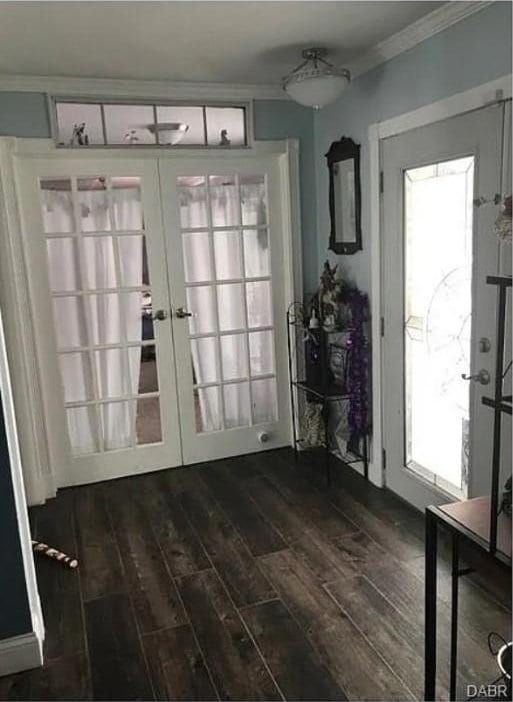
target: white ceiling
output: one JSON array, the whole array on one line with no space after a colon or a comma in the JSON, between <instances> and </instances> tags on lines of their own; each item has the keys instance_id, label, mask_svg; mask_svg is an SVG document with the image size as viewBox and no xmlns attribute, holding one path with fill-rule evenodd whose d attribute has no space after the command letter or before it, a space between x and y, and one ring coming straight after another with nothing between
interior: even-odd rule
<instances>
[{"instance_id":1,"label":"white ceiling","mask_svg":"<svg viewBox=\"0 0 513 702\"><path fill-rule=\"evenodd\" d=\"M353 61L381 41L444 4L440 2L409 1L357 2L312 0L299 2L0 2L0 74L88 77L231 83L275 84L299 62L301 47L324 46L332 50L331 59L341 65Z\"/></svg>"}]
</instances>

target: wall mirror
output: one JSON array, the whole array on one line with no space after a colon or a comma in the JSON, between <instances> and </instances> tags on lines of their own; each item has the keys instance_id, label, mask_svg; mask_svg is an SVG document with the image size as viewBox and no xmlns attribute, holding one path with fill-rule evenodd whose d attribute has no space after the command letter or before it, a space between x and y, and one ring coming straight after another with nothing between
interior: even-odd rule
<instances>
[{"instance_id":1,"label":"wall mirror","mask_svg":"<svg viewBox=\"0 0 513 702\"><path fill-rule=\"evenodd\" d=\"M362 249L361 234L361 200L360 177L360 146L350 138L342 137L339 141L333 142L326 156L330 175L329 196L329 203L331 226L329 248L337 254L352 254Z\"/></svg>"}]
</instances>

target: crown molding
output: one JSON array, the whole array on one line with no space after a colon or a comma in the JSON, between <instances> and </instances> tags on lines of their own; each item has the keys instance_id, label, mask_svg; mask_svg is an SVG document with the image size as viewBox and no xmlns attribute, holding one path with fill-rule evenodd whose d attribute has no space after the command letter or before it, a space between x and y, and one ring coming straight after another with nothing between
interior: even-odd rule
<instances>
[{"instance_id":1,"label":"crown molding","mask_svg":"<svg viewBox=\"0 0 513 702\"><path fill-rule=\"evenodd\" d=\"M442 6L377 44L370 50L348 65L353 79L369 71L377 66L414 47L429 38L441 32L473 14L482 10L494 2L488 1L467 1L451 0Z\"/></svg>"},{"instance_id":2,"label":"crown molding","mask_svg":"<svg viewBox=\"0 0 513 702\"><path fill-rule=\"evenodd\" d=\"M44 92L56 95L74 95L86 97L106 96L115 97L182 100L213 100L288 99L279 85L243 84L236 84L205 82L164 81L77 77L12 75L0 74L0 91L31 92Z\"/></svg>"},{"instance_id":3,"label":"crown molding","mask_svg":"<svg viewBox=\"0 0 513 702\"><path fill-rule=\"evenodd\" d=\"M114 97L189 100L249 100L254 99L291 100L279 85L237 84L206 82L161 81L124 79L45 76L32 76L0 74L0 91L31 92L44 92L56 95L73 95L86 97L107 96ZM421 18L378 44L348 65L353 79L404 52L477 12L491 5L493 1L477 1L449 0L443 6Z\"/></svg>"}]
</instances>

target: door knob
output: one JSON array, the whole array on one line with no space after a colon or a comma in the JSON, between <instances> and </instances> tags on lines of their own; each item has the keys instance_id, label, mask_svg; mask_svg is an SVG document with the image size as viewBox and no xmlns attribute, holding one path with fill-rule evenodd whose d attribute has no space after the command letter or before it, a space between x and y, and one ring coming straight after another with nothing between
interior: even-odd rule
<instances>
[{"instance_id":1,"label":"door knob","mask_svg":"<svg viewBox=\"0 0 513 702\"><path fill-rule=\"evenodd\" d=\"M176 317L181 319L184 318L193 316L191 312L186 311L183 307L178 307L176 310Z\"/></svg>"},{"instance_id":2,"label":"door knob","mask_svg":"<svg viewBox=\"0 0 513 702\"><path fill-rule=\"evenodd\" d=\"M476 381L483 385L486 385L490 383L490 374L486 369L482 369L477 373L472 375L468 375L462 374L461 378L465 380L471 380Z\"/></svg>"},{"instance_id":3,"label":"door knob","mask_svg":"<svg viewBox=\"0 0 513 702\"><path fill-rule=\"evenodd\" d=\"M163 309L159 309L155 311L156 312L152 315L152 319L157 321L161 321L165 320L168 316L168 312Z\"/></svg>"}]
</instances>

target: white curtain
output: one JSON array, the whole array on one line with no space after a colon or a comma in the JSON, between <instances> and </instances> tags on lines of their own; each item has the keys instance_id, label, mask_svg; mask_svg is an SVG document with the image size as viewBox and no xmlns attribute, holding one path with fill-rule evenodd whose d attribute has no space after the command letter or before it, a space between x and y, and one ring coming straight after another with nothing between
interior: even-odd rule
<instances>
[{"instance_id":1,"label":"white curtain","mask_svg":"<svg viewBox=\"0 0 513 702\"><path fill-rule=\"evenodd\" d=\"M240 212L239 191L237 185L210 185L210 199L212 227L232 227L240 224ZM239 280L244 277L244 271L237 269L237 262L241 260L239 246L243 245L239 236L231 231L217 231L213 233L217 278ZM247 328L247 321L244 316L244 287L242 283L234 283L217 289L220 296L218 312L221 332ZM214 332L217 300L215 287L188 289L190 309L198 313L194 332ZM196 281L213 279L213 273L207 238L200 234L194 234L189 237L187 257L188 279ZM181 190L181 219L183 228L207 227L205 192L202 187L192 187ZM249 424L249 387L245 386L223 386L226 427ZM191 350L195 379L198 384L212 382L216 377L215 339L191 344ZM241 194L245 225L256 225L265 223L265 203L262 190L249 185L241 187ZM216 390L199 391L198 398L202 429L207 432L222 427L221 408ZM242 375L247 377L250 370L246 367L247 351L238 343L230 343L226 337L220 337L222 360L225 375L243 367ZM267 236L248 238L245 249L246 256L256 259L261 253L253 248L267 249ZM248 342L245 334L243 344Z\"/></svg>"},{"instance_id":2,"label":"white curtain","mask_svg":"<svg viewBox=\"0 0 513 702\"><path fill-rule=\"evenodd\" d=\"M48 242L49 280L54 291L114 289L123 286L142 286L142 236L127 236L119 240L120 271L116 267L113 238L109 234L109 214L106 191L88 190L79 192L79 217L82 232L106 232L100 236L82 236L81 247L77 240L50 238ZM119 293L110 293L62 298L54 296L54 312L58 347L93 346L122 343L126 339L137 342L142 339L141 292ZM139 346L128 349L128 361L123 348L98 349L90 353L60 354L60 363L66 401L70 402L94 399L93 372L96 377L99 399L114 398L137 393L141 353ZM67 410L70 440L74 453L85 453L99 449L101 433L105 450L130 446L135 436L135 407L127 401L102 404L98 415L95 407L87 406ZM74 231L71 192L43 189L45 229L48 233ZM111 190L115 228L122 231L140 229L140 192L137 187Z\"/></svg>"}]
</instances>

